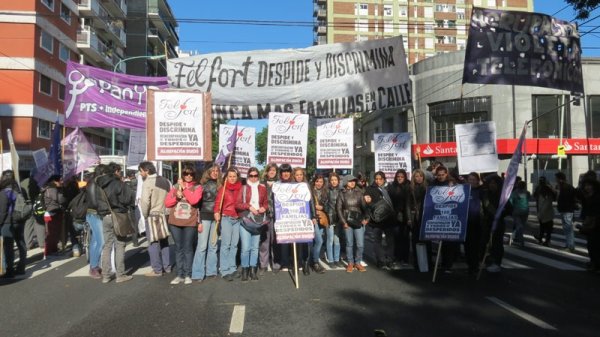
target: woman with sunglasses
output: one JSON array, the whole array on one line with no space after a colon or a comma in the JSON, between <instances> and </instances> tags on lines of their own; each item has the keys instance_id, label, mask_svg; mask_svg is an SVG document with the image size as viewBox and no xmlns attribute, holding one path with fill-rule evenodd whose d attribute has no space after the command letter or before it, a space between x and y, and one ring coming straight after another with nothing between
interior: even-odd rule
<instances>
[{"instance_id":1,"label":"woman with sunglasses","mask_svg":"<svg viewBox=\"0 0 600 337\"><path fill-rule=\"evenodd\" d=\"M198 241L192 267L192 279L201 281L205 278L212 278L216 277L218 272L217 267L217 234L215 228L216 224L214 216L214 207L217 191L221 186L221 182L219 178L221 173L221 169L219 165L215 164L205 170L200 181L202 188L202 196L200 208L200 223L198 226Z\"/></svg>"},{"instance_id":2,"label":"woman with sunglasses","mask_svg":"<svg viewBox=\"0 0 600 337\"><path fill-rule=\"evenodd\" d=\"M260 184L259 177L259 172L257 168L251 167L248 171L247 176L246 185L242 186L242 191L238 195L236 208L240 214L249 214L246 216L252 216L257 222L261 223L268 208L268 198L267 189L264 185ZM258 257L258 250L260 238L260 233L254 234L242 226L239 227L240 232L241 250L242 281L254 280L258 280L258 273L257 269Z\"/></svg>"},{"instance_id":3,"label":"woman with sunglasses","mask_svg":"<svg viewBox=\"0 0 600 337\"><path fill-rule=\"evenodd\" d=\"M203 193L202 188L196 181L196 175L194 166L190 164L185 164L182 170L182 174L177 183L166 196L165 201L165 206L171 209L169 214L168 221L173 240L175 245L176 265L177 276L170 283L174 285L181 283L188 284L192 284L192 266L194 253L193 248L195 236L198 224L198 209L196 206L200 201Z\"/></svg>"}]
</instances>

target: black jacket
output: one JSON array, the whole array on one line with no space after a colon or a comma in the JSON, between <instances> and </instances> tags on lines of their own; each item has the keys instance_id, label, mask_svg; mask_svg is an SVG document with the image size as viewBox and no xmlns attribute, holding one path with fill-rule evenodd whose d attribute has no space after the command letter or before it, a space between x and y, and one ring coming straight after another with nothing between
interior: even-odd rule
<instances>
[{"instance_id":1,"label":"black jacket","mask_svg":"<svg viewBox=\"0 0 600 337\"><path fill-rule=\"evenodd\" d=\"M366 211L365 203L363 197L363 191L359 188L356 187L352 189L345 189L340 192L338 198L336 202L336 211L339 220L338 224L342 225L346 223L347 215L349 211L354 211L362 213L364 219L368 219L368 215Z\"/></svg>"},{"instance_id":2,"label":"black jacket","mask_svg":"<svg viewBox=\"0 0 600 337\"><path fill-rule=\"evenodd\" d=\"M200 208L200 215L202 220L214 220L214 206L217 193L217 182L214 180L209 180L202 185L202 196Z\"/></svg>"},{"instance_id":3,"label":"black jacket","mask_svg":"<svg viewBox=\"0 0 600 337\"><path fill-rule=\"evenodd\" d=\"M135 193L124 183L117 177L111 174L107 175L103 175L95 178L95 183L89 183L86 192L88 193L87 197L89 198L88 207L97 211L98 214L102 216L106 215L110 213L110 208L114 211L120 213L126 213L135 204ZM105 202L108 199L110 206Z\"/></svg>"}]
</instances>

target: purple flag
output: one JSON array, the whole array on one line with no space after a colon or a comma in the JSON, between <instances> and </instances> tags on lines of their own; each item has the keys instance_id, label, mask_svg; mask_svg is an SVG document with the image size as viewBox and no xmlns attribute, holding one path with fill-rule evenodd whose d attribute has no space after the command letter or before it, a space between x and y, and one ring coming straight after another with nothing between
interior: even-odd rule
<instances>
[{"instance_id":1,"label":"purple flag","mask_svg":"<svg viewBox=\"0 0 600 337\"><path fill-rule=\"evenodd\" d=\"M88 141L83 132L78 127L75 130L64 138L62 142L63 148L63 178L65 181L80 172L81 172L95 164L100 162L100 158L96 153L92 145Z\"/></svg>"},{"instance_id":2,"label":"purple flag","mask_svg":"<svg viewBox=\"0 0 600 337\"><path fill-rule=\"evenodd\" d=\"M62 171L61 155L60 134L62 128L57 117L52 134L52 139L47 162L41 167L37 167L37 172L34 178L37 182L39 186L44 186L47 181L51 176L56 175L61 175Z\"/></svg>"},{"instance_id":3,"label":"purple flag","mask_svg":"<svg viewBox=\"0 0 600 337\"><path fill-rule=\"evenodd\" d=\"M519 164L521 163L523 151L523 146L525 146L525 141L527 129L527 123L525 123L517 145L515 149L512 157L508 166L505 178L502 188L501 195L496 213L494 219L492 226L492 233L496 228L502 212L512 192L518 173Z\"/></svg>"},{"instance_id":4,"label":"purple flag","mask_svg":"<svg viewBox=\"0 0 600 337\"><path fill-rule=\"evenodd\" d=\"M67 64L65 106L65 125L72 127L110 127L136 129L146 129L146 108L147 86L153 86L160 88L168 88L167 77L146 77L126 75L76 63L69 61Z\"/></svg>"},{"instance_id":5,"label":"purple flag","mask_svg":"<svg viewBox=\"0 0 600 337\"><path fill-rule=\"evenodd\" d=\"M235 149L237 141L237 134L238 126L237 122L230 136L227 141L225 148L221 148L216 158L215 163L221 166L222 172L226 172L229 168L231 163L233 162L233 158L235 154Z\"/></svg>"}]
</instances>

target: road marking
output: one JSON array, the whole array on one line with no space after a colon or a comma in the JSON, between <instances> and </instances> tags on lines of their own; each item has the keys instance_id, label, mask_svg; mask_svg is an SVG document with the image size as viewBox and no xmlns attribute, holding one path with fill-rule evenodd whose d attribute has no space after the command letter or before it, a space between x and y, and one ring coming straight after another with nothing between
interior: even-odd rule
<instances>
[{"instance_id":1,"label":"road marking","mask_svg":"<svg viewBox=\"0 0 600 337\"><path fill-rule=\"evenodd\" d=\"M580 267L575 266L567 263L555 260L549 258L526 252L517 248L509 247L505 247L505 251L510 254L527 259L558 269L562 270L575 271L585 271L585 269Z\"/></svg>"},{"instance_id":2,"label":"road marking","mask_svg":"<svg viewBox=\"0 0 600 337\"><path fill-rule=\"evenodd\" d=\"M241 333L243 332L245 313L245 305L235 305L233 311L231 319L230 327L229 332L232 333Z\"/></svg>"},{"instance_id":3,"label":"road marking","mask_svg":"<svg viewBox=\"0 0 600 337\"><path fill-rule=\"evenodd\" d=\"M485 298L505 309L527 321L543 329L552 330L557 330L556 328L545 322L507 303L495 297L487 297Z\"/></svg>"},{"instance_id":4,"label":"road marking","mask_svg":"<svg viewBox=\"0 0 600 337\"><path fill-rule=\"evenodd\" d=\"M536 244L534 245L527 245L527 247L537 250L543 251L549 253L555 254L575 260L579 262L587 262L590 260L585 256L583 256L576 254L563 250L558 250L555 248L550 247L542 246ZM587 251L581 248L576 247L576 251L587 254ZM534 238L526 234L525 237L529 237Z\"/></svg>"},{"instance_id":5,"label":"road marking","mask_svg":"<svg viewBox=\"0 0 600 337\"><path fill-rule=\"evenodd\" d=\"M503 258L502 261L502 267L506 269L532 269L532 267L516 262L506 258Z\"/></svg>"}]
</instances>

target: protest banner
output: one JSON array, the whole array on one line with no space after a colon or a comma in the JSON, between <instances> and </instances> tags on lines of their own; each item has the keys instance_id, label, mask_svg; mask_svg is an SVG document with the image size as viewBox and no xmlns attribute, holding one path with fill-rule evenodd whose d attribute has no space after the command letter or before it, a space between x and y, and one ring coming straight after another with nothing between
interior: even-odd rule
<instances>
[{"instance_id":1,"label":"protest banner","mask_svg":"<svg viewBox=\"0 0 600 337\"><path fill-rule=\"evenodd\" d=\"M464 242L466 236L467 220L470 192L470 185L466 184L460 184L452 186L431 186L427 188L424 204L424 208L420 232L420 240L427 241L434 240L447 241Z\"/></svg>"},{"instance_id":2,"label":"protest banner","mask_svg":"<svg viewBox=\"0 0 600 337\"><path fill-rule=\"evenodd\" d=\"M14 140L11 129L7 129L7 136L9 144L10 153L12 166L11 169L13 172L16 182L20 185L19 161L20 158L15 146Z\"/></svg>"},{"instance_id":3,"label":"protest banner","mask_svg":"<svg viewBox=\"0 0 600 337\"><path fill-rule=\"evenodd\" d=\"M374 133L375 167L375 171L381 171L385 173L387 182L394 180L395 174L398 169L405 169L409 178L412 171L412 166L411 147L412 138L410 133Z\"/></svg>"},{"instance_id":4,"label":"protest banner","mask_svg":"<svg viewBox=\"0 0 600 337\"><path fill-rule=\"evenodd\" d=\"M65 125L69 127L106 127L115 128L146 129L146 102L148 87L168 88L167 77L145 77L121 74L69 61L67 63L65 97Z\"/></svg>"},{"instance_id":5,"label":"protest banner","mask_svg":"<svg viewBox=\"0 0 600 337\"><path fill-rule=\"evenodd\" d=\"M148 89L147 135L147 160L174 160L207 161L212 159L211 138L210 95L194 91L168 90L163 91Z\"/></svg>"},{"instance_id":6,"label":"protest banner","mask_svg":"<svg viewBox=\"0 0 600 337\"><path fill-rule=\"evenodd\" d=\"M212 94L212 110L214 119L263 119L273 112L281 112L306 114L320 118L331 118L339 115L394 108L412 104L411 89L402 36L347 43L336 43L296 49L266 50L218 53L170 59L166 62L170 87L195 89Z\"/></svg>"},{"instance_id":7,"label":"protest banner","mask_svg":"<svg viewBox=\"0 0 600 337\"><path fill-rule=\"evenodd\" d=\"M353 154L354 150L353 135L353 118L347 118L343 119L317 119L316 167L319 169L327 169L346 168L351 169L353 166Z\"/></svg>"},{"instance_id":8,"label":"protest banner","mask_svg":"<svg viewBox=\"0 0 600 337\"><path fill-rule=\"evenodd\" d=\"M236 131L236 139L235 143L234 156L232 157L231 166L238 170L241 176L245 178L250 167L255 166L255 153L256 149L255 142L255 128L236 126L232 125L220 124L219 129L219 150L226 148L229 139L234 131Z\"/></svg>"},{"instance_id":9,"label":"protest banner","mask_svg":"<svg viewBox=\"0 0 600 337\"><path fill-rule=\"evenodd\" d=\"M61 142L63 150L63 178L65 181L75 175L100 162L100 158L96 153L92 145L87 139L81 129L77 128L64 138Z\"/></svg>"},{"instance_id":10,"label":"protest banner","mask_svg":"<svg viewBox=\"0 0 600 337\"><path fill-rule=\"evenodd\" d=\"M310 207L311 193L308 183L283 183L277 182L272 185L272 189L274 197L274 207L275 221L274 226L277 243L294 243L309 242L313 240L314 236L314 227L311 218Z\"/></svg>"},{"instance_id":11,"label":"protest banner","mask_svg":"<svg viewBox=\"0 0 600 337\"><path fill-rule=\"evenodd\" d=\"M2 153L0 160L0 165L1 171L10 170L12 170L13 169L12 164L12 160L10 151L5 153Z\"/></svg>"},{"instance_id":12,"label":"protest banner","mask_svg":"<svg viewBox=\"0 0 600 337\"><path fill-rule=\"evenodd\" d=\"M131 130L129 140L129 147L127 155L127 168L135 166L137 170L138 164L145 160L146 152L146 134L145 130Z\"/></svg>"},{"instance_id":13,"label":"protest banner","mask_svg":"<svg viewBox=\"0 0 600 337\"><path fill-rule=\"evenodd\" d=\"M491 172L498 172L498 158L496 142L496 127L494 122L483 122L479 123L456 124L455 129L457 153L457 158L459 170L459 174L464 175L474 172L482 173Z\"/></svg>"},{"instance_id":14,"label":"protest banner","mask_svg":"<svg viewBox=\"0 0 600 337\"><path fill-rule=\"evenodd\" d=\"M584 93L581 62L580 35L578 31L577 24L560 20L544 14L537 13L477 8L473 8L467 42L463 76L463 83L524 85L544 87L566 90L576 93Z\"/></svg>"},{"instance_id":15,"label":"protest banner","mask_svg":"<svg viewBox=\"0 0 600 337\"><path fill-rule=\"evenodd\" d=\"M309 121L309 116L305 115L284 113L271 113L269 115L267 151L266 162L269 163L281 164L286 163L294 167L306 168L306 161Z\"/></svg>"}]
</instances>

